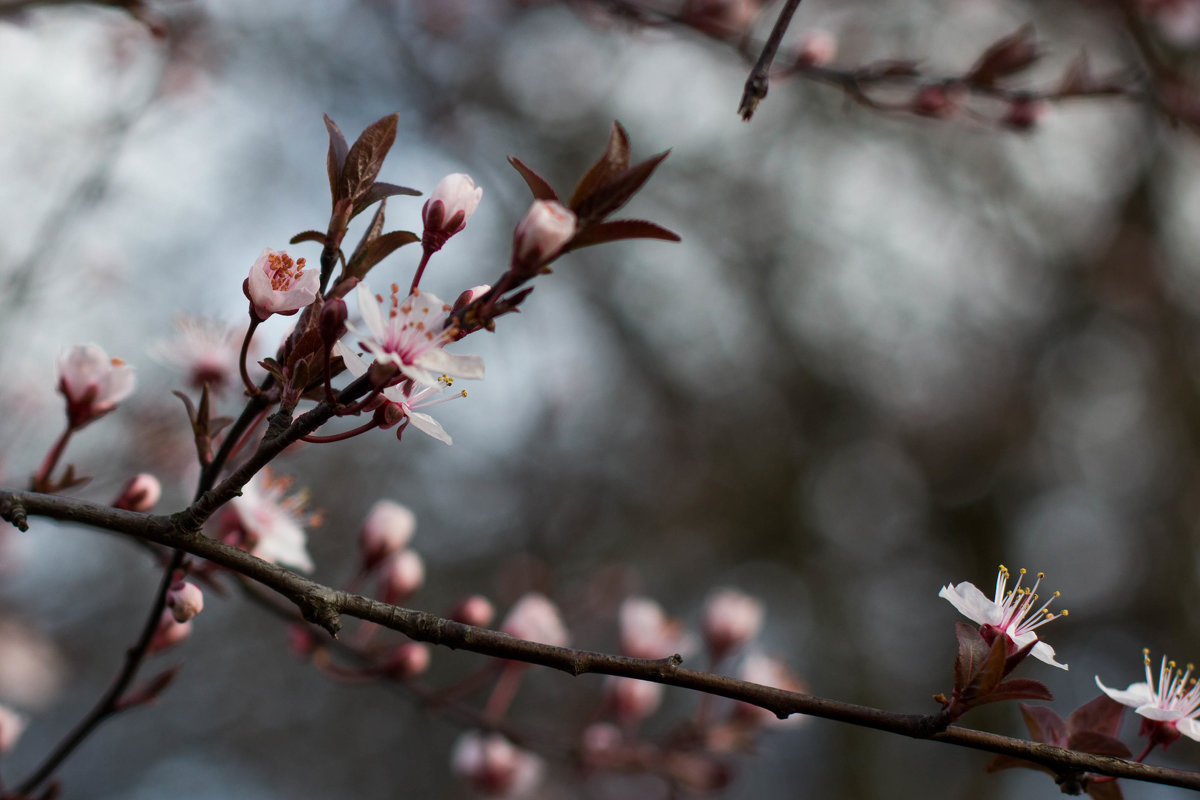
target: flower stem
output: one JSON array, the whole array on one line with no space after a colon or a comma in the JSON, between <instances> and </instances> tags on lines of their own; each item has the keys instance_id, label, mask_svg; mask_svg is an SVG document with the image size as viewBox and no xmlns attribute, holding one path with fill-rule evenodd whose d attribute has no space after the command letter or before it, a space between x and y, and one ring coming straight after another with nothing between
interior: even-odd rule
<instances>
[{"instance_id":1,"label":"flower stem","mask_svg":"<svg viewBox=\"0 0 1200 800\"><path fill-rule=\"evenodd\" d=\"M36 491L50 492L53 488L50 484L51 476L58 463L75 428L69 424L47 454L42 464L32 480L32 488Z\"/></svg>"},{"instance_id":2,"label":"flower stem","mask_svg":"<svg viewBox=\"0 0 1200 800\"><path fill-rule=\"evenodd\" d=\"M247 359L249 346L254 333L260 322L256 315L251 310L251 319L246 332L241 348L239 358L239 366L240 374L248 395L252 397L258 394L261 390L249 378L246 361Z\"/></svg>"},{"instance_id":3,"label":"flower stem","mask_svg":"<svg viewBox=\"0 0 1200 800\"><path fill-rule=\"evenodd\" d=\"M377 427L378 423L374 419L354 429L340 433L326 436L320 436L312 434L300 437L300 440L309 443L323 444L343 441L371 430Z\"/></svg>"},{"instance_id":4,"label":"flower stem","mask_svg":"<svg viewBox=\"0 0 1200 800\"><path fill-rule=\"evenodd\" d=\"M419 264L410 288L410 293L417 291L421 279L428 263L434 251L428 249L424 249L422 257Z\"/></svg>"}]
</instances>

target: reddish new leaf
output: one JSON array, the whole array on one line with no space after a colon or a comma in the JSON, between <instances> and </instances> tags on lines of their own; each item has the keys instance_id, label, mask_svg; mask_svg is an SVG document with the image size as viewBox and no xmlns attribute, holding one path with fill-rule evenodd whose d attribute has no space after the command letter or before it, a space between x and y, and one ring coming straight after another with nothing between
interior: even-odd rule
<instances>
[{"instance_id":1,"label":"reddish new leaf","mask_svg":"<svg viewBox=\"0 0 1200 800\"><path fill-rule=\"evenodd\" d=\"M1034 699L1052 701L1053 696L1049 689L1040 681L1022 678L999 682L988 696L988 702L1017 699Z\"/></svg>"},{"instance_id":2,"label":"reddish new leaf","mask_svg":"<svg viewBox=\"0 0 1200 800\"><path fill-rule=\"evenodd\" d=\"M680 236L651 222L640 220L619 220L594 224L584 229L571 240L563 250L567 252L602 243L626 239L655 239L669 241L680 241Z\"/></svg>"},{"instance_id":3,"label":"reddish new leaf","mask_svg":"<svg viewBox=\"0 0 1200 800\"><path fill-rule=\"evenodd\" d=\"M583 200L578 206L572 205L572 209L578 217L580 226L585 227L590 224L601 220L623 206L632 196L649 178L657 166L666 158L670 151L665 151L627 169L599 190Z\"/></svg>"},{"instance_id":4,"label":"reddish new leaf","mask_svg":"<svg viewBox=\"0 0 1200 800\"><path fill-rule=\"evenodd\" d=\"M1068 733L1067 726L1063 719L1052 709L1042 706L1031 706L1021 703L1019 707L1028 730L1032 739L1038 742L1063 746L1066 741Z\"/></svg>"},{"instance_id":5,"label":"reddish new leaf","mask_svg":"<svg viewBox=\"0 0 1200 800\"><path fill-rule=\"evenodd\" d=\"M530 189L535 199L559 202L559 198L547 181L514 156L509 156L508 161L521 175Z\"/></svg>"},{"instance_id":6,"label":"reddish new leaf","mask_svg":"<svg viewBox=\"0 0 1200 800\"><path fill-rule=\"evenodd\" d=\"M335 203L339 198L338 189L343 168L349 148L346 139L336 124L326 115L322 115L328 132L330 141L327 159L327 168L332 198Z\"/></svg>"},{"instance_id":7,"label":"reddish new leaf","mask_svg":"<svg viewBox=\"0 0 1200 800\"><path fill-rule=\"evenodd\" d=\"M1073 732L1093 731L1115 738L1119 733L1126 707L1102 693L1095 698L1072 712L1067 719L1068 728Z\"/></svg>"},{"instance_id":8,"label":"reddish new leaf","mask_svg":"<svg viewBox=\"0 0 1200 800\"><path fill-rule=\"evenodd\" d=\"M977 628L967 623L957 622L955 627L958 646L954 668L954 684L956 691L960 692L970 685L980 666L989 655L990 649L979 633Z\"/></svg>"},{"instance_id":9,"label":"reddish new leaf","mask_svg":"<svg viewBox=\"0 0 1200 800\"><path fill-rule=\"evenodd\" d=\"M573 210L577 208L590 197L615 179L629 167L630 145L627 133L619 122L614 121L606 150L597 162L587 171L574 190L568 205Z\"/></svg>"},{"instance_id":10,"label":"reddish new leaf","mask_svg":"<svg viewBox=\"0 0 1200 800\"><path fill-rule=\"evenodd\" d=\"M1000 79L1017 73L1029 67L1040 58L1034 39L1034 31L1032 25L1026 25L1014 33L999 40L987 49L966 76L966 81L986 85L991 85Z\"/></svg>"},{"instance_id":11,"label":"reddish new leaf","mask_svg":"<svg viewBox=\"0 0 1200 800\"><path fill-rule=\"evenodd\" d=\"M289 241L290 244L296 244L307 241L319 243L323 246L326 242L326 233L314 230L308 230L295 235Z\"/></svg>"},{"instance_id":12,"label":"reddish new leaf","mask_svg":"<svg viewBox=\"0 0 1200 800\"><path fill-rule=\"evenodd\" d=\"M863 67L856 73L859 78L897 78L918 77L921 73L917 62L905 60L884 60L874 62Z\"/></svg>"},{"instance_id":13,"label":"reddish new leaf","mask_svg":"<svg viewBox=\"0 0 1200 800\"><path fill-rule=\"evenodd\" d=\"M420 241L420 236L408 231L394 231L382 235L370 241L357 261L351 261L346 270L346 276L362 279L368 271L398 248L407 244Z\"/></svg>"},{"instance_id":14,"label":"reddish new leaf","mask_svg":"<svg viewBox=\"0 0 1200 800\"><path fill-rule=\"evenodd\" d=\"M348 198L356 202L369 190L380 170L383 162L395 139L398 122L398 114L392 114L373 123L366 128L347 153L341 174L339 198Z\"/></svg>"},{"instance_id":15,"label":"reddish new leaf","mask_svg":"<svg viewBox=\"0 0 1200 800\"><path fill-rule=\"evenodd\" d=\"M357 246L351 255L347 274L351 274L351 270L362 257L369 243L381 235L385 219L386 200L379 203L379 205Z\"/></svg>"},{"instance_id":16,"label":"reddish new leaf","mask_svg":"<svg viewBox=\"0 0 1200 800\"><path fill-rule=\"evenodd\" d=\"M1083 731L1069 735L1067 747L1072 750L1099 755L1126 759L1132 756L1131 750L1123 742L1116 738L1092 731Z\"/></svg>"},{"instance_id":17,"label":"reddish new leaf","mask_svg":"<svg viewBox=\"0 0 1200 800\"><path fill-rule=\"evenodd\" d=\"M370 187L355 203L351 215L351 219L373 204L391 196L401 195L410 196L421 196L421 192L411 188L383 182L375 182Z\"/></svg>"}]
</instances>

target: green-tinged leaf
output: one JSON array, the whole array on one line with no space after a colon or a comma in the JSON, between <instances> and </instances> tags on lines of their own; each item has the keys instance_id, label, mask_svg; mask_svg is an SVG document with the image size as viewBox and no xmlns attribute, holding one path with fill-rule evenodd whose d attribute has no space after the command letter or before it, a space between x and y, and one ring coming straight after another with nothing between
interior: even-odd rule
<instances>
[{"instance_id":1,"label":"green-tinged leaf","mask_svg":"<svg viewBox=\"0 0 1200 800\"><path fill-rule=\"evenodd\" d=\"M1102 693L1070 714L1067 719L1068 729L1073 732L1092 731L1114 737L1118 736L1125 712L1126 707Z\"/></svg>"},{"instance_id":2,"label":"green-tinged leaf","mask_svg":"<svg viewBox=\"0 0 1200 800\"><path fill-rule=\"evenodd\" d=\"M956 622L955 628L958 645L954 668L954 685L956 692L960 692L970 685L984 660L989 656L990 649L979 633L978 629L972 625L962 622Z\"/></svg>"},{"instance_id":3,"label":"green-tinged leaf","mask_svg":"<svg viewBox=\"0 0 1200 800\"><path fill-rule=\"evenodd\" d=\"M328 132L330 141L327 159L327 168L332 198L335 203L339 198L338 189L343 168L349 148L346 139L336 124L332 121L328 115L322 115Z\"/></svg>"},{"instance_id":4,"label":"green-tinged leaf","mask_svg":"<svg viewBox=\"0 0 1200 800\"><path fill-rule=\"evenodd\" d=\"M379 203L379 206L350 258L346 274L362 256L370 242L381 235L385 219L386 200Z\"/></svg>"},{"instance_id":5,"label":"green-tinged leaf","mask_svg":"<svg viewBox=\"0 0 1200 800\"><path fill-rule=\"evenodd\" d=\"M579 219L581 227L586 227L590 224L601 220L622 207L649 178L658 165L668 156L670 151L665 151L629 168L616 177L601 190L592 194L576 207L571 207Z\"/></svg>"},{"instance_id":6,"label":"green-tinged leaf","mask_svg":"<svg viewBox=\"0 0 1200 800\"><path fill-rule=\"evenodd\" d=\"M521 175L530 189L535 199L542 200L550 200L558 202L559 198L547 181L514 156L509 156L508 161Z\"/></svg>"},{"instance_id":7,"label":"green-tinged leaf","mask_svg":"<svg viewBox=\"0 0 1200 800\"><path fill-rule=\"evenodd\" d=\"M408 231L393 231L373 239L367 246L357 261L351 261L346 270L346 276L356 278L360 280L377 264L397 249L407 244L420 241L420 236Z\"/></svg>"},{"instance_id":8,"label":"green-tinged leaf","mask_svg":"<svg viewBox=\"0 0 1200 800\"><path fill-rule=\"evenodd\" d=\"M1071 734L1067 741L1067 748L1074 750L1097 755L1128 759L1133 755L1128 746L1118 739L1093 731L1083 731Z\"/></svg>"},{"instance_id":9,"label":"green-tinged leaf","mask_svg":"<svg viewBox=\"0 0 1200 800\"><path fill-rule=\"evenodd\" d=\"M1067 725L1057 713L1048 707L1040 706L1031 706L1021 703L1019 707L1028 730L1032 739L1038 742L1053 744L1060 746L1067 740Z\"/></svg>"},{"instance_id":10,"label":"green-tinged leaf","mask_svg":"<svg viewBox=\"0 0 1200 800\"><path fill-rule=\"evenodd\" d=\"M606 149L598 161L593 164L576 186L568 205L573 211L590 197L616 178L629 167L630 145L627 133L619 122L614 121Z\"/></svg>"},{"instance_id":11,"label":"green-tinged leaf","mask_svg":"<svg viewBox=\"0 0 1200 800\"><path fill-rule=\"evenodd\" d=\"M421 192L411 188L383 182L375 182L370 187L355 203L351 215L351 219L373 204L391 196L401 195L410 196L421 196Z\"/></svg>"},{"instance_id":12,"label":"green-tinged leaf","mask_svg":"<svg viewBox=\"0 0 1200 800\"><path fill-rule=\"evenodd\" d=\"M626 239L655 239L667 241L680 241L680 237L671 231L648 221L638 220L618 220L593 224L579 232L563 250L567 252L585 247L608 242Z\"/></svg>"},{"instance_id":13,"label":"green-tinged leaf","mask_svg":"<svg viewBox=\"0 0 1200 800\"><path fill-rule=\"evenodd\" d=\"M1123 794L1117 781L1110 781L1098 782L1094 779L1089 781L1085 789L1088 795L1094 800L1123 800Z\"/></svg>"},{"instance_id":14,"label":"green-tinged leaf","mask_svg":"<svg viewBox=\"0 0 1200 800\"><path fill-rule=\"evenodd\" d=\"M394 142L398 123L398 114L392 114L377 121L368 126L347 153L341 175L339 198L348 198L356 202L368 191L378 175L387 154Z\"/></svg>"},{"instance_id":15,"label":"green-tinged leaf","mask_svg":"<svg viewBox=\"0 0 1200 800\"><path fill-rule=\"evenodd\" d=\"M1054 772L1048 768L1034 762L1008 755L999 755L990 760L985 767L985 772L990 773L1013 768L1022 768L1036 770L1054 774Z\"/></svg>"},{"instance_id":16,"label":"green-tinged leaf","mask_svg":"<svg viewBox=\"0 0 1200 800\"><path fill-rule=\"evenodd\" d=\"M1053 696L1049 689L1042 682L1032 679L1018 678L1001 682L993 688L988 697L988 702L994 702L1003 700L1024 699L1035 699L1049 701L1053 701Z\"/></svg>"},{"instance_id":17,"label":"green-tinged leaf","mask_svg":"<svg viewBox=\"0 0 1200 800\"><path fill-rule=\"evenodd\" d=\"M326 233L314 230L307 230L292 237L289 241L290 244L297 244L308 241L315 242L324 246L326 242Z\"/></svg>"}]
</instances>

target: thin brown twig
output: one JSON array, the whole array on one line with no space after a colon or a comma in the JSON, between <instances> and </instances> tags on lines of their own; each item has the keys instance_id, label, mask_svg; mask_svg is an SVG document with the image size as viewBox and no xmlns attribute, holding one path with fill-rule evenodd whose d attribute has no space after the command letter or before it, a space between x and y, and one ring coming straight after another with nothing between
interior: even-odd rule
<instances>
[{"instance_id":1,"label":"thin brown twig","mask_svg":"<svg viewBox=\"0 0 1200 800\"><path fill-rule=\"evenodd\" d=\"M744 121L750 121L760 101L766 97L769 86L768 74L783 37L801 0L786 0L767 40L745 84L744 92L740 102L738 111Z\"/></svg>"}]
</instances>

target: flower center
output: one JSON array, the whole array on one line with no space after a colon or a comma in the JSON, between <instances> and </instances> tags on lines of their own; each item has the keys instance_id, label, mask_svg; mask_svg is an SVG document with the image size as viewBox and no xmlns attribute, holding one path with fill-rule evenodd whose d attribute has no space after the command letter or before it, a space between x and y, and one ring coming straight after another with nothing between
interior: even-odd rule
<instances>
[{"instance_id":1,"label":"flower center","mask_svg":"<svg viewBox=\"0 0 1200 800\"><path fill-rule=\"evenodd\" d=\"M998 627L1012 638L1029 632L1059 617L1064 617L1070 613L1065 609L1053 614L1048 608L1061 594L1057 591L1053 592L1045 602L1035 608L1040 598L1037 592L1045 573L1038 572L1033 587L1023 587L1022 583L1027 573L1025 569L1020 569L1017 581L1011 590L1007 590L1007 584L1010 577L1009 571L1004 565L1000 565L996 586L994 601L1001 609L1002 617Z\"/></svg>"},{"instance_id":2,"label":"flower center","mask_svg":"<svg viewBox=\"0 0 1200 800\"><path fill-rule=\"evenodd\" d=\"M298 281L304 270L306 262L305 258L300 258L295 261L284 252L273 252L268 254L265 270L270 277L272 289L276 291L287 291Z\"/></svg>"}]
</instances>

